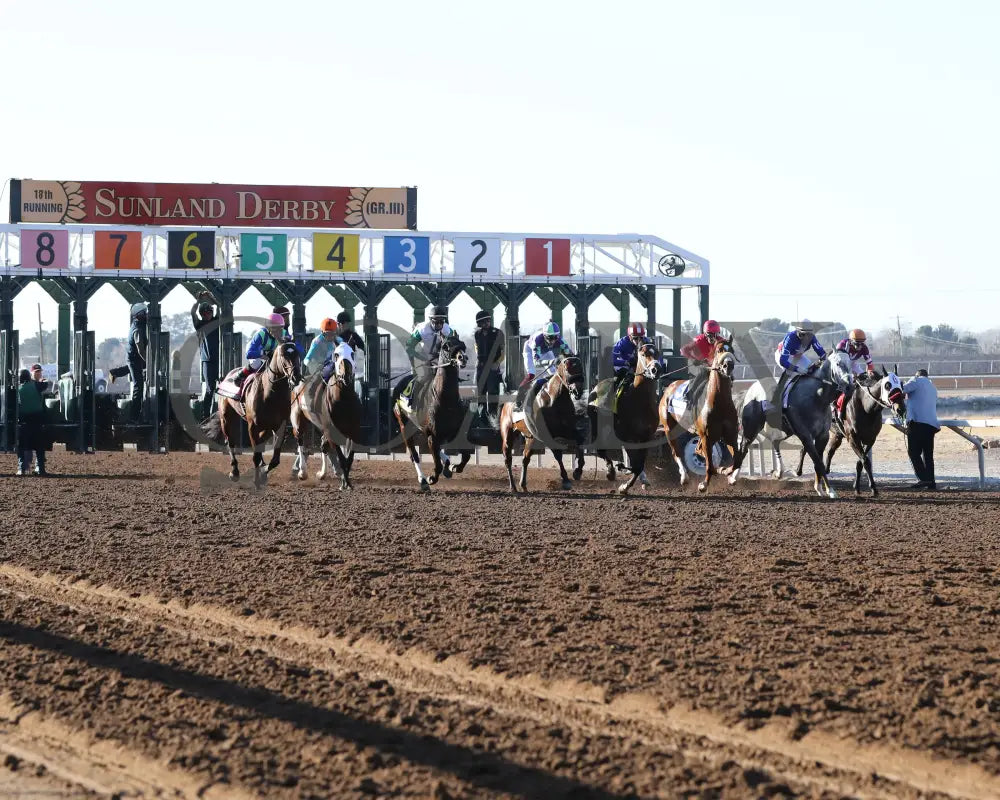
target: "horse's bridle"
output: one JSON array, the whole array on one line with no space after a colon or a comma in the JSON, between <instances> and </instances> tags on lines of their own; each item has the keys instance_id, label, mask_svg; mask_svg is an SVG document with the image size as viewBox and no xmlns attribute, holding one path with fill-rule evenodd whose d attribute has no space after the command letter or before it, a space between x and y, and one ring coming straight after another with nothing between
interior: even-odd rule
<instances>
[{"instance_id":1,"label":"horse's bridle","mask_svg":"<svg viewBox=\"0 0 1000 800\"><path fill-rule=\"evenodd\" d=\"M894 404L891 400L887 401L875 396L870 387L867 383L861 385L865 391L878 405L887 410L892 410Z\"/></svg>"}]
</instances>

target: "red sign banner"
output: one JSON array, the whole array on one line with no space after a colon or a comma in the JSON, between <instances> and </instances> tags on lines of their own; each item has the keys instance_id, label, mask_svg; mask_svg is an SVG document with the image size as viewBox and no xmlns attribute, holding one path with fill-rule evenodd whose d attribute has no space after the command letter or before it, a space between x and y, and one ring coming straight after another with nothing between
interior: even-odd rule
<instances>
[{"instance_id":1,"label":"red sign banner","mask_svg":"<svg viewBox=\"0 0 1000 800\"><path fill-rule=\"evenodd\" d=\"M10 223L141 225L178 225L250 227L276 227L416 229L416 187L387 188L106 182L43 181L11 180Z\"/></svg>"}]
</instances>

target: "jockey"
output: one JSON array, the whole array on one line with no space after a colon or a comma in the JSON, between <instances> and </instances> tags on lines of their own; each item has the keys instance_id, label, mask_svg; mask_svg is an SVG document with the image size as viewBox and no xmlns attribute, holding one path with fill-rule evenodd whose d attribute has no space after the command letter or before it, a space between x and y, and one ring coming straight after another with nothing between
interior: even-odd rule
<instances>
[{"instance_id":1,"label":"jockey","mask_svg":"<svg viewBox=\"0 0 1000 800\"><path fill-rule=\"evenodd\" d=\"M526 394L536 374L536 367L540 367L544 361L554 361L560 356L568 357L574 355L572 351L561 336L559 326L551 320L539 331L527 340L523 349L523 362L526 375L518 387L515 408L521 409Z\"/></svg>"},{"instance_id":2,"label":"jockey","mask_svg":"<svg viewBox=\"0 0 1000 800\"><path fill-rule=\"evenodd\" d=\"M865 332L861 329L853 329L848 337L838 343L835 350L846 353L849 357L853 375L857 376L867 371L870 375L875 369L867 344ZM852 381L841 395L839 417L843 421L846 416L846 407L854 386Z\"/></svg>"},{"instance_id":3,"label":"jockey","mask_svg":"<svg viewBox=\"0 0 1000 800\"><path fill-rule=\"evenodd\" d=\"M612 352L612 363L615 379L614 389L615 393L634 375L636 369L638 350L643 344L650 344L651 340L647 337L645 328L641 323L635 322L629 324L625 335L614 345Z\"/></svg>"},{"instance_id":4,"label":"jockey","mask_svg":"<svg viewBox=\"0 0 1000 800\"><path fill-rule=\"evenodd\" d=\"M331 363L335 348L343 341L338 334L338 327L336 321L330 318L324 318L320 325L320 335L314 338L307 353L304 363L305 368L310 372L320 369L325 370L327 363Z\"/></svg>"},{"instance_id":5,"label":"jockey","mask_svg":"<svg viewBox=\"0 0 1000 800\"><path fill-rule=\"evenodd\" d=\"M709 373L708 369L714 356L714 349L721 336L721 327L718 322L713 319L708 319L703 325L703 332L681 348L680 353L688 359L688 367L691 377L687 391L688 396L695 397L695 390L700 390L701 385L707 380Z\"/></svg>"},{"instance_id":6,"label":"jockey","mask_svg":"<svg viewBox=\"0 0 1000 800\"><path fill-rule=\"evenodd\" d=\"M406 351L413 366L414 378L410 396L413 400L418 397L418 391L422 389L423 383L430 379L432 370L436 362L442 339L451 337L455 333L447 321L447 306L433 306L431 315L426 323L416 326L406 344Z\"/></svg>"},{"instance_id":7,"label":"jockey","mask_svg":"<svg viewBox=\"0 0 1000 800\"><path fill-rule=\"evenodd\" d=\"M281 314L283 321L283 328L282 341L286 341L294 343L299 353L300 357L305 357L306 353L301 345L295 339L290 329L291 321L291 311L285 306L276 306L272 308L272 313Z\"/></svg>"},{"instance_id":8,"label":"jockey","mask_svg":"<svg viewBox=\"0 0 1000 800\"><path fill-rule=\"evenodd\" d=\"M777 401L780 408L782 392L793 374L807 374L813 363L806 353L812 348L820 360L826 359L826 352L815 337L813 325L808 319L803 319L794 329L786 334L781 344L775 351L775 362L785 370L779 380L777 390Z\"/></svg>"},{"instance_id":9,"label":"jockey","mask_svg":"<svg viewBox=\"0 0 1000 800\"><path fill-rule=\"evenodd\" d=\"M284 337L284 321L280 313L272 313L268 315L266 325L255 333L247 349L246 354L247 363L237 375L233 381L236 386L241 386L249 375L259 371L267 362Z\"/></svg>"}]
</instances>

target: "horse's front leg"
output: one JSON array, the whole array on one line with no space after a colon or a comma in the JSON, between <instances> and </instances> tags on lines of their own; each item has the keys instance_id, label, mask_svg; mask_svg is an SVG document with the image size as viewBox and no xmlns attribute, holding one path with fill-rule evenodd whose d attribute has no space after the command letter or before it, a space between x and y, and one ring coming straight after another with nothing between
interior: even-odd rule
<instances>
[{"instance_id":1,"label":"horse's front leg","mask_svg":"<svg viewBox=\"0 0 1000 800\"><path fill-rule=\"evenodd\" d=\"M458 465L452 468L453 473L461 473L468 463L473 455L473 451L469 450L460 450L461 459Z\"/></svg>"},{"instance_id":2,"label":"horse's front leg","mask_svg":"<svg viewBox=\"0 0 1000 800\"><path fill-rule=\"evenodd\" d=\"M531 439L524 437L524 443L521 474L519 483L522 492L527 492L527 474L531 456Z\"/></svg>"},{"instance_id":3,"label":"horse's front leg","mask_svg":"<svg viewBox=\"0 0 1000 800\"><path fill-rule=\"evenodd\" d=\"M616 477L616 471L613 459L609 450L599 450L597 454L600 457L604 459L606 464L606 479L609 481L614 481Z\"/></svg>"},{"instance_id":4,"label":"horse's front leg","mask_svg":"<svg viewBox=\"0 0 1000 800\"><path fill-rule=\"evenodd\" d=\"M679 445L680 435L679 425L671 416L667 416L667 441L679 472L679 483L682 488L685 485L688 477L686 468L684 464L683 455Z\"/></svg>"},{"instance_id":5,"label":"horse's front leg","mask_svg":"<svg viewBox=\"0 0 1000 800\"><path fill-rule=\"evenodd\" d=\"M804 446L800 448L798 465L795 472L796 477L801 477L803 473L804 467L804 462L807 452Z\"/></svg>"},{"instance_id":6,"label":"horse's front leg","mask_svg":"<svg viewBox=\"0 0 1000 800\"><path fill-rule=\"evenodd\" d=\"M444 448L442 446L439 450L439 461L442 465L442 473L445 478L450 479L452 475L451 463L450 458Z\"/></svg>"},{"instance_id":7,"label":"horse's front leg","mask_svg":"<svg viewBox=\"0 0 1000 800\"><path fill-rule=\"evenodd\" d=\"M553 449L553 455L557 462L560 472L562 482L561 486L563 490L567 490L571 489L572 485L563 462L563 450Z\"/></svg>"},{"instance_id":8,"label":"horse's front leg","mask_svg":"<svg viewBox=\"0 0 1000 800\"><path fill-rule=\"evenodd\" d=\"M297 454L292 466L292 472L293 476L297 476L299 480L305 480L307 476L308 453L304 443L304 427L300 422L299 426L293 428L293 434L296 440L297 448Z\"/></svg>"},{"instance_id":9,"label":"horse's front leg","mask_svg":"<svg viewBox=\"0 0 1000 800\"><path fill-rule=\"evenodd\" d=\"M864 456L863 465L869 481L871 496L877 498L879 493L873 475L873 469L871 456L873 445L864 448ZM857 492L860 494L860 467L859 469Z\"/></svg>"},{"instance_id":10,"label":"horse's front leg","mask_svg":"<svg viewBox=\"0 0 1000 800\"><path fill-rule=\"evenodd\" d=\"M628 495L628 493L637 481L643 470L645 458L644 451L637 451L626 451L627 466L631 474L630 478L618 487L617 492L624 497ZM644 454L641 457L640 452Z\"/></svg>"},{"instance_id":11,"label":"horse's front leg","mask_svg":"<svg viewBox=\"0 0 1000 800\"><path fill-rule=\"evenodd\" d=\"M516 434L512 426L505 428L503 419L502 417L501 428L501 448L508 477L510 490L513 494L517 493L516 485L514 479L512 469L513 443L516 438Z\"/></svg>"},{"instance_id":12,"label":"horse's front leg","mask_svg":"<svg viewBox=\"0 0 1000 800\"><path fill-rule=\"evenodd\" d=\"M421 491L429 491L429 484L427 479L422 472L420 464L420 455L412 437L407 434L405 419L398 412L395 415L399 424L400 431L400 435L409 454L417 476Z\"/></svg>"},{"instance_id":13,"label":"horse's front leg","mask_svg":"<svg viewBox=\"0 0 1000 800\"><path fill-rule=\"evenodd\" d=\"M288 427L286 423L280 425L274 433L274 443L271 458L267 467L267 475L280 465L281 452L287 433Z\"/></svg>"},{"instance_id":14,"label":"horse's front leg","mask_svg":"<svg viewBox=\"0 0 1000 800\"><path fill-rule=\"evenodd\" d=\"M574 481L579 481L582 477L585 466L585 455L582 446L576 448L575 466L572 475Z\"/></svg>"},{"instance_id":15,"label":"horse's front leg","mask_svg":"<svg viewBox=\"0 0 1000 800\"><path fill-rule=\"evenodd\" d=\"M428 479L430 484L433 485L437 483L445 467L441 454L442 452L438 445L437 437L431 434L426 435L428 449L432 455L434 466L434 474Z\"/></svg>"},{"instance_id":16,"label":"horse's front leg","mask_svg":"<svg viewBox=\"0 0 1000 800\"><path fill-rule=\"evenodd\" d=\"M700 438L699 447L703 447L703 454L706 466L705 478L698 486L698 491L703 493L706 492L710 484L711 479L715 473L715 466L712 460L715 442L709 438L707 431Z\"/></svg>"},{"instance_id":17,"label":"horse's front leg","mask_svg":"<svg viewBox=\"0 0 1000 800\"><path fill-rule=\"evenodd\" d=\"M266 482L266 473L263 466L264 460L262 450L263 443L257 440L252 430L248 438L253 449L253 454L252 458L254 471L254 484L255 488L260 489Z\"/></svg>"}]
</instances>

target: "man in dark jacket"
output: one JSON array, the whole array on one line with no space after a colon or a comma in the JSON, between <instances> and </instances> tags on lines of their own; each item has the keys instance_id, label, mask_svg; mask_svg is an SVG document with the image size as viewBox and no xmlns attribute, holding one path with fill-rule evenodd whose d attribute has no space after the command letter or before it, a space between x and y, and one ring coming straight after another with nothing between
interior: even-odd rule
<instances>
[{"instance_id":1,"label":"man in dark jacket","mask_svg":"<svg viewBox=\"0 0 1000 800\"><path fill-rule=\"evenodd\" d=\"M366 352L365 345L363 338L358 334L354 328L353 317L349 311L343 310L337 316L338 329L337 333L340 338L354 350L356 365L363 365L365 360L358 355Z\"/></svg>"},{"instance_id":2,"label":"man in dark jacket","mask_svg":"<svg viewBox=\"0 0 1000 800\"><path fill-rule=\"evenodd\" d=\"M493 325L493 314L487 310L482 310L476 314L476 330L474 336L474 342L477 359L476 374L477 393L485 400L480 404L480 418L484 424L490 424L490 417L498 416L498 400L501 378L501 366L504 361L504 342L502 332Z\"/></svg>"},{"instance_id":3,"label":"man in dark jacket","mask_svg":"<svg viewBox=\"0 0 1000 800\"><path fill-rule=\"evenodd\" d=\"M208 291L202 291L198 296L192 310L192 322L198 337L201 367L201 376L204 392L201 403L202 416L211 415L214 396L220 372L220 350L219 305L213 294Z\"/></svg>"},{"instance_id":4,"label":"man in dark jacket","mask_svg":"<svg viewBox=\"0 0 1000 800\"><path fill-rule=\"evenodd\" d=\"M143 302L132 305L130 312L131 321L127 346L127 366L116 367L108 371L112 381L128 373L132 386L130 409L130 419L136 422L140 417L145 383L146 357L148 347L147 308Z\"/></svg>"}]
</instances>

